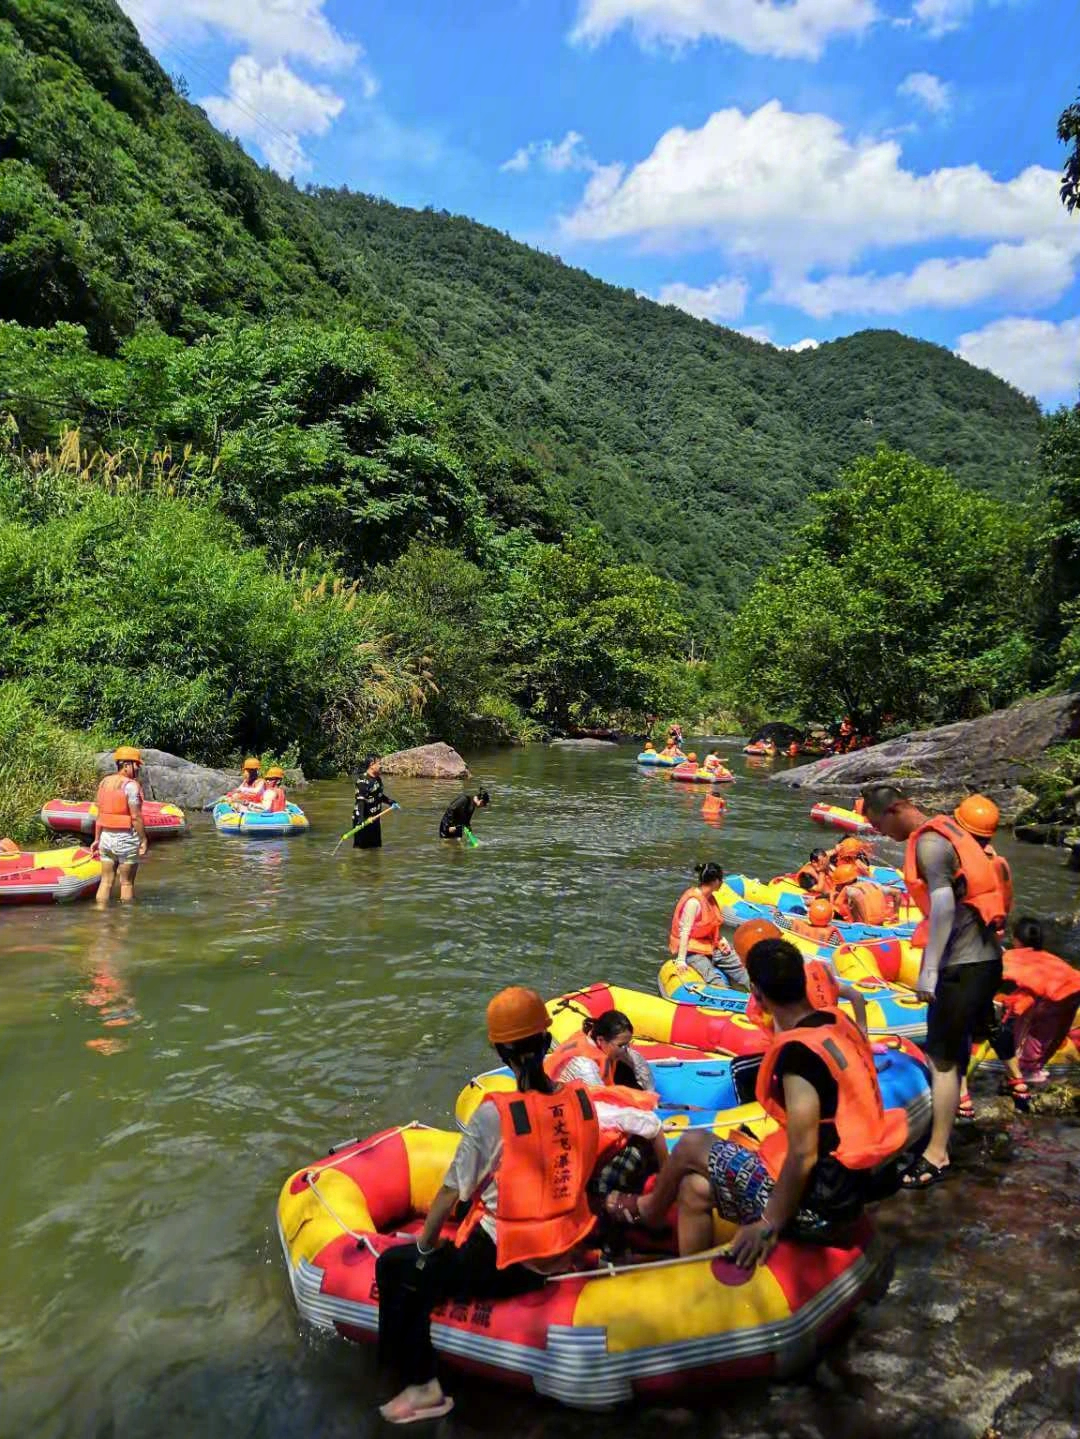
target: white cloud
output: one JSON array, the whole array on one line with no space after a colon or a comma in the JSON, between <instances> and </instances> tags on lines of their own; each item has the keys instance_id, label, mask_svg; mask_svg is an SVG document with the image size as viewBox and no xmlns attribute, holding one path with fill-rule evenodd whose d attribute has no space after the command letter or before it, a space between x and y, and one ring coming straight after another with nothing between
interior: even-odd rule
<instances>
[{"instance_id":1,"label":"white cloud","mask_svg":"<svg viewBox=\"0 0 1080 1439\"><path fill-rule=\"evenodd\" d=\"M807 337L788 346L782 347L793 352L799 353L804 351L816 349L820 346L820 341L811 337Z\"/></svg>"},{"instance_id":2,"label":"white cloud","mask_svg":"<svg viewBox=\"0 0 1080 1439\"><path fill-rule=\"evenodd\" d=\"M704 40L726 41L750 53L781 58L818 58L831 38L863 34L881 15L874 0L580 0L578 18L571 37L576 41L599 44L623 26L629 26L642 45L661 43L676 47Z\"/></svg>"},{"instance_id":3,"label":"white cloud","mask_svg":"<svg viewBox=\"0 0 1080 1439\"><path fill-rule=\"evenodd\" d=\"M660 138L649 156L632 167L609 165L591 179L576 210L562 221L564 233L572 239L600 241L635 236L654 248L674 249L693 244L720 245L730 253L764 259L784 274L800 276L816 265L849 265L866 250L946 239L1017 241L1057 238L1067 246L1075 237L1075 225L1058 203L1058 172L1034 165L1004 183L975 164L918 174L903 167L897 141L849 140L838 123L826 115L790 113L775 99L748 115L735 108L714 113L699 130L671 129Z\"/></svg>"},{"instance_id":4,"label":"white cloud","mask_svg":"<svg viewBox=\"0 0 1080 1439\"><path fill-rule=\"evenodd\" d=\"M938 38L963 26L974 11L976 0L916 0L913 10L913 16L924 27L931 38Z\"/></svg>"},{"instance_id":5,"label":"white cloud","mask_svg":"<svg viewBox=\"0 0 1080 1439\"><path fill-rule=\"evenodd\" d=\"M960 335L955 352L976 366L990 370L1025 392L1050 402L1073 399L1080 384L1080 317L1057 323L1036 319L1009 317L994 321L981 329Z\"/></svg>"},{"instance_id":6,"label":"white cloud","mask_svg":"<svg viewBox=\"0 0 1080 1439\"><path fill-rule=\"evenodd\" d=\"M674 306L697 318L712 321L739 319L744 310L749 291L749 285L744 279L733 277L715 281L706 287L693 287L682 282L674 282L662 286L656 298L659 304Z\"/></svg>"},{"instance_id":7,"label":"white cloud","mask_svg":"<svg viewBox=\"0 0 1080 1439\"><path fill-rule=\"evenodd\" d=\"M341 35L324 13L327 0L119 0L122 7L138 27L145 28L144 40L156 51L164 42L186 40L201 44L211 32L239 44L263 63L289 56L328 69L344 69L357 63L363 55L362 47ZM365 86L374 83L370 76L365 77Z\"/></svg>"},{"instance_id":8,"label":"white cloud","mask_svg":"<svg viewBox=\"0 0 1080 1439\"><path fill-rule=\"evenodd\" d=\"M818 348L821 342L811 337L804 338L790 345L779 345L774 341L768 328L761 325L752 325L745 327L740 327L737 332L750 339L762 344L766 344L776 349L797 353Z\"/></svg>"},{"instance_id":9,"label":"white cloud","mask_svg":"<svg viewBox=\"0 0 1080 1439\"><path fill-rule=\"evenodd\" d=\"M898 87L898 94L914 99L926 107L932 114L945 115L952 107L952 86L930 72L921 71L909 74Z\"/></svg>"},{"instance_id":10,"label":"white cloud","mask_svg":"<svg viewBox=\"0 0 1080 1439\"><path fill-rule=\"evenodd\" d=\"M593 171L598 168L585 149L584 136L573 130L569 130L561 141L556 142L548 139L532 142L520 148L499 167L504 172L526 172L534 161L551 172L563 172L569 170Z\"/></svg>"},{"instance_id":11,"label":"white cloud","mask_svg":"<svg viewBox=\"0 0 1080 1439\"><path fill-rule=\"evenodd\" d=\"M256 142L273 169L286 176L303 171L308 164L302 145L303 135L323 135L344 108L344 100L326 86L311 84L299 77L282 62L264 67L250 54L237 57L230 68L228 95L205 97L201 102L214 123L240 139Z\"/></svg>"},{"instance_id":12,"label":"white cloud","mask_svg":"<svg viewBox=\"0 0 1080 1439\"><path fill-rule=\"evenodd\" d=\"M1075 259L1080 252L1080 226L1071 245L1046 240L996 245L979 257L925 260L910 271L881 275L870 273L829 275L820 280L782 279L775 281L767 299L792 305L819 319L840 313L897 314L916 308L959 309L1003 299L1012 307L1035 308L1057 301L1072 285Z\"/></svg>"}]
</instances>

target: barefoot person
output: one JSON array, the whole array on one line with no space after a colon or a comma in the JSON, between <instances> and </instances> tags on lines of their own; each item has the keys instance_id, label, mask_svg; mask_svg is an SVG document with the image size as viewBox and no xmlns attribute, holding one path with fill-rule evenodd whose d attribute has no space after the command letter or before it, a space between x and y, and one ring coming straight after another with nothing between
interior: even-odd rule
<instances>
[{"instance_id":1,"label":"barefoot person","mask_svg":"<svg viewBox=\"0 0 1080 1439\"><path fill-rule=\"evenodd\" d=\"M111 900L115 880L119 875L121 904L133 902L135 879L139 861L147 852L147 837L142 816L143 792L138 778L142 762L139 750L122 745L113 752L117 771L101 781L96 798L98 812L95 824L94 842L98 849L103 871L95 900L99 907L107 907Z\"/></svg>"},{"instance_id":2,"label":"barefoot person","mask_svg":"<svg viewBox=\"0 0 1080 1439\"><path fill-rule=\"evenodd\" d=\"M815 1011L807 997L805 968L799 952L787 940L761 939L750 950L746 961L755 1000L772 1015L776 1033L762 1060L756 1083L756 1099L781 1127L759 1145L697 1132L682 1137L662 1170L654 1190L647 1196L611 1195L605 1203L610 1216L662 1227L672 1203L676 1203L679 1255L695 1254L713 1246L713 1213L739 1226L729 1246L736 1263L748 1269L768 1257L780 1237L822 1238L857 1217L871 1194L872 1172L897 1154L908 1127L903 1111L885 1112L869 1042L853 1023L835 1009Z\"/></svg>"},{"instance_id":3,"label":"barefoot person","mask_svg":"<svg viewBox=\"0 0 1080 1439\"><path fill-rule=\"evenodd\" d=\"M867 819L886 837L906 843L904 876L909 894L923 916L912 942L924 949L916 991L929 1004L925 1050L932 1063L933 1124L928 1145L903 1180L905 1188L926 1188L944 1178L949 1165L948 1147L961 1095L961 1075L967 1067L971 1041L986 1035L995 1026L994 998L1002 982L1002 935L1012 899L1007 865L988 846L998 822L998 809L986 796L969 796L952 815L926 816L895 786L877 783L862 790Z\"/></svg>"}]
</instances>

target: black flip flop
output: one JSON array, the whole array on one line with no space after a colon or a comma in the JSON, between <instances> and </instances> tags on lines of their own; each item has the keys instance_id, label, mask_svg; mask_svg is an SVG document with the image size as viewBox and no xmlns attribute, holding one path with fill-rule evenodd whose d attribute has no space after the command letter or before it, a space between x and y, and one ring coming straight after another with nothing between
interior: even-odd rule
<instances>
[{"instance_id":1,"label":"black flip flop","mask_svg":"<svg viewBox=\"0 0 1080 1439\"><path fill-rule=\"evenodd\" d=\"M949 1176L950 1165L936 1166L923 1156L919 1157L903 1176L901 1182L901 1189L919 1191L927 1189L945 1180Z\"/></svg>"}]
</instances>

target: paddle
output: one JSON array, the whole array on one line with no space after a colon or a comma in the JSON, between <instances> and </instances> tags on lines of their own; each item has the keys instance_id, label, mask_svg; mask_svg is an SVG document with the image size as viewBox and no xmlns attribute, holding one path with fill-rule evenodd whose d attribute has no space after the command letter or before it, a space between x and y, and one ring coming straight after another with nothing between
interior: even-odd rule
<instances>
[{"instance_id":1,"label":"paddle","mask_svg":"<svg viewBox=\"0 0 1080 1439\"><path fill-rule=\"evenodd\" d=\"M479 847L479 842L476 838L471 830L468 826L463 826L463 837L466 843L467 847Z\"/></svg>"},{"instance_id":2,"label":"paddle","mask_svg":"<svg viewBox=\"0 0 1080 1439\"><path fill-rule=\"evenodd\" d=\"M400 805L393 801L391 804L363 821L341 836L334 849L331 857L335 856L342 844L361 830L392 812L400 809Z\"/></svg>"}]
</instances>

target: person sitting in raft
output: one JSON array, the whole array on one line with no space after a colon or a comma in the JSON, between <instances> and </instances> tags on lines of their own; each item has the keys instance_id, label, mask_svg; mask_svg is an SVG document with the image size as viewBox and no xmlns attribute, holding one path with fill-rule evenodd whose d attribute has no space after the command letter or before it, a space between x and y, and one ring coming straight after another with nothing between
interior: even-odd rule
<instances>
[{"instance_id":1,"label":"person sitting in raft","mask_svg":"<svg viewBox=\"0 0 1080 1439\"><path fill-rule=\"evenodd\" d=\"M761 1062L755 1097L780 1127L760 1144L737 1137L722 1140L698 1131L681 1137L648 1196L610 1195L605 1205L611 1216L660 1228L675 1201L679 1255L695 1254L713 1247L713 1212L738 1227L727 1248L737 1265L749 1269L769 1256L781 1236L821 1240L856 1218L875 1192L874 1171L894 1158L907 1134L905 1113L884 1109L870 1045L854 1024L836 1009L814 1010L807 999L805 969L799 953L787 940L765 939L754 944L746 959L754 997L774 1017L775 1035Z\"/></svg>"},{"instance_id":2,"label":"person sitting in raft","mask_svg":"<svg viewBox=\"0 0 1080 1439\"><path fill-rule=\"evenodd\" d=\"M377 756L369 756L365 759L363 772L356 782L354 801L353 826L365 825L353 835L353 847L363 849L382 848L381 820L377 817L392 807L394 802L384 790L381 777L381 763Z\"/></svg>"},{"instance_id":3,"label":"person sitting in raft","mask_svg":"<svg viewBox=\"0 0 1080 1439\"><path fill-rule=\"evenodd\" d=\"M721 933L722 917L714 895L723 883L723 871L719 865L709 862L697 867L698 883L683 892L674 908L669 935L669 952L673 955L680 976L688 977L691 969L706 983L714 981L722 974L733 984L748 989L749 983L744 968Z\"/></svg>"},{"instance_id":4,"label":"person sitting in raft","mask_svg":"<svg viewBox=\"0 0 1080 1439\"><path fill-rule=\"evenodd\" d=\"M637 1111L637 1117L627 1116L624 1131L614 1152L602 1162L589 1189L602 1198L614 1190L640 1192L650 1174L657 1172L668 1155L661 1124L655 1112L659 1100L649 1065L633 1047L633 1028L628 1016L614 1009L584 1020L580 1031L554 1049L544 1064L549 1076L557 1082L579 1081L589 1087L597 1103L610 1103Z\"/></svg>"},{"instance_id":5,"label":"person sitting in raft","mask_svg":"<svg viewBox=\"0 0 1080 1439\"><path fill-rule=\"evenodd\" d=\"M129 746L121 746L114 751L115 773L102 780L97 791L96 802L98 811L95 823L94 841L101 863L101 877L96 896L96 904L103 909L110 903L115 880L119 876L121 904L134 901L134 889L139 860L147 854L148 842L142 814L143 792L138 778L142 763L140 750Z\"/></svg>"},{"instance_id":6,"label":"person sitting in raft","mask_svg":"<svg viewBox=\"0 0 1080 1439\"><path fill-rule=\"evenodd\" d=\"M894 898L883 888L860 876L857 866L849 860L840 860L833 870L835 889L832 902L836 913L841 921L881 927L895 923L897 912Z\"/></svg>"},{"instance_id":7,"label":"person sitting in raft","mask_svg":"<svg viewBox=\"0 0 1080 1439\"><path fill-rule=\"evenodd\" d=\"M1080 997L1080 972L1044 947L1044 935L1041 923L1035 918L1021 917L1013 928L1015 946L1004 953L1002 995L1006 1021L1013 1028L1021 1074L1028 1084L1046 1084L1051 1077L1045 1065L1067 1037L1075 1021Z\"/></svg>"},{"instance_id":8,"label":"person sitting in raft","mask_svg":"<svg viewBox=\"0 0 1080 1439\"><path fill-rule=\"evenodd\" d=\"M660 757L665 759L683 761L687 758L681 748L681 735L678 742L675 737L674 731L670 731L663 749L660 753Z\"/></svg>"},{"instance_id":9,"label":"person sitting in raft","mask_svg":"<svg viewBox=\"0 0 1080 1439\"><path fill-rule=\"evenodd\" d=\"M439 837L443 839L461 839L466 829L470 828L476 809L489 807L490 803L490 792L483 790L473 795L466 794L461 796L445 810L439 825Z\"/></svg>"},{"instance_id":10,"label":"person sitting in raft","mask_svg":"<svg viewBox=\"0 0 1080 1439\"><path fill-rule=\"evenodd\" d=\"M375 1272L379 1295L379 1356L399 1367L405 1387L379 1411L390 1423L403 1424L448 1414L454 1403L440 1387L430 1332L430 1312L441 1302L509 1298L542 1288L547 1275L570 1269L572 1251L589 1234L594 1222L587 1189L601 1146L601 1127L618 1128L638 1111L594 1103L585 1084L553 1082L545 1068L551 1021L541 996L533 989L512 986L496 995L487 1007L487 1037L516 1079L516 1092L487 1094L466 1126L453 1159L416 1242L394 1246L378 1257ZM441 1229L461 1201L471 1206L452 1243L439 1243Z\"/></svg>"},{"instance_id":11,"label":"person sitting in raft","mask_svg":"<svg viewBox=\"0 0 1080 1439\"><path fill-rule=\"evenodd\" d=\"M872 855L866 840L853 836L845 836L829 853L830 863L834 865L843 862L854 864L859 875L869 876L871 872Z\"/></svg>"},{"instance_id":12,"label":"person sitting in raft","mask_svg":"<svg viewBox=\"0 0 1080 1439\"><path fill-rule=\"evenodd\" d=\"M829 959L804 956L806 975L807 998L814 1009L835 1009L843 999L851 1006L856 1024L863 1034L868 1033L868 1017L866 1000L860 991L840 978ZM745 966L752 947L762 939L782 939L786 937L783 931L770 920L752 919L739 924L732 937L733 947ZM764 1028L771 1028L771 1019L752 995L746 1010L747 1018ZM749 1102L753 1099L752 1085L749 1093L739 1089L741 1102ZM739 1087L736 1065L746 1065L746 1060L738 1060L733 1067L733 1078ZM754 1063L753 1073L756 1078L758 1056L750 1056ZM820 899L813 902L828 904L827 900Z\"/></svg>"},{"instance_id":13,"label":"person sitting in raft","mask_svg":"<svg viewBox=\"0 0 1080 1439\"><path fill-rule=\"evenodd\" d=\"M284 782L285 777L283 769L279 766L272 766L266 771L264 788L258 806L262 812L276 814L285 812L287 804Z\"/></svg>"},{"instance_id":14,"label":"person sitting in raft","mask_svg":"<svg viewBox=\"0 0 1080 1439\"><path fill-rule=\"evenodd\" d=\"M796 872L795 878L800 887L809 894L831 895L833 888L830 854L824 848L816 848L811 852L808 862Z\"/></svg>"},{"instance_id":15,"label":"person sitting in raft","mask_svg":"<svg viewBox=\"0 0 1080 1439\"><path fill-rule=\"evenodd\" d=\"M785 915L785 921L790 931L818 945L835 945L840 942L841 938L833 923L834 915L833 903L827 895L816 895L808 899L806 919L794 914Z\"/></svg>"},{"instance_id":16,"label":"person sitting in raft","mask_svg":"<svg viewBox=\"0 0 1080 1439\"><path fill-rule=\"evenodd\" d=\"M224 797L235 805L257 807L261 802L265 786L264 780L260 778L261 765L259 760L250 756L243 761L241 783L237 788Z\"/></svg>"}]
</instances>

